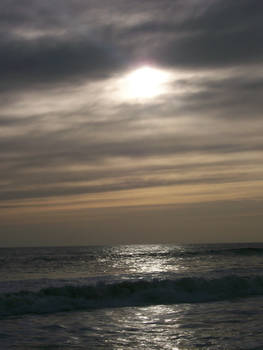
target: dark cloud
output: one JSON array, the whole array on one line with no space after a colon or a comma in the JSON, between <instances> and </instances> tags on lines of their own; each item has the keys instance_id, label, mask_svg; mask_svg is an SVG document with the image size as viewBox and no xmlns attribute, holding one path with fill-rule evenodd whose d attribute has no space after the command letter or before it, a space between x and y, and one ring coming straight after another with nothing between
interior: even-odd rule
<instances>
[{"instance_id":1,"label":"dark cloud","mask_svg":"<svg viewBox=\"0 0 263 350\"><path fill-rule=\"evenodd\" d=\"M169 66L210 69L213 68L221 68L227 66L233 66L237 65L258 63L262 61L263 57L263 50L260 44L263 38L262 29L257 32L253 31L242 31L234 33L213 33L211 27L211 32L201 33L197 33L171 42L158 48L160 54L156 53L155 56L158 62L162 63Z\"/></svg>"},{"instance_id":2,"label":"dark cloud","mask_svg":"<svg viewBox=\"0 0 263 350\"><path fill-rule=\"evenodd\" d=\"M0 36L0 60L1 90L10 89L14 90L43 84L76 83L86 79L100 79L111 76L115 72L128 67L132 61L137 62L143 61L154 62L158 65L189 68L207 69L247 64L261 63L263 56L262 40L263 27L261 15L263 6L258 0L226 1L222 0L209 3L202 1L197 2L189 1L184 2L167 0L161 3L157 1L125 3L115 0L109 4L105 2L97 4L93 1L65 1L45 2L24 0L20 2L3 1L0 20L3 26Z\"/></svg>"},{"instance_id":3,"label":"dark cloud","mask_svg":"<svg viewBox=\"0 0 263 350\"><path fill-rule=\"evenodd\" d=\"M261 44L263 37L263 29L262 18L263 4L257 0L225 1L221 0L208 3L199 2L199 7L196 3L193 8L189 6L188 11L184 18L176 17L176 12L166 18L165 21L161 21L157 18L153 18L147 22L141 23L126 30L126 34L132 42L133 36L140 36L142 44L146 42L148 46L140 48L135 48L141 56L146 59L155 60L156 63L174 67L197 68L207 69L255 63L261 63L263 56L263 49Z\"/></svg>"},{"instance_id":4,"label":"dark cloud","mask_svg":"<svg viewBox=\"0 0 263 350\"><path fill-rule=\"evenodd\" d=\"M237 76L235 75L231 76L231 71L228 78L221 78L220 75L215 75L211 78L190 79L182 81L175 81L174 88L179 86L186 91L184 95L179 97L176 103L180 105L177 109L177 113L194 115L199 116L208 116L211 118L227 119L236 120L237 122L248 119L252 122L254 120L261 120L262 116L263 102L262 98L263 90L263 77L259 76L251 77L248 72L248 76L242 76L242 73Z\"/></svg>"},{"instance_id":5,"label":"dark cloud","mask_svg":"<svg viewBox=\"0 0 263 350\"><path fill-rule=\"evenodd\" d=\"M0 42L0 73L1 77L0 90L23 88L34 85L40 85L44 83L55 84L63 82L72 83L80 82L87 79L100 79L105 78L114 72L122 68L122 60L117 50L105 43L101 43L75 38L57 39L45 37L37 40L21 40L13 39L5 40Z\"/></svg>"}]
</instances>

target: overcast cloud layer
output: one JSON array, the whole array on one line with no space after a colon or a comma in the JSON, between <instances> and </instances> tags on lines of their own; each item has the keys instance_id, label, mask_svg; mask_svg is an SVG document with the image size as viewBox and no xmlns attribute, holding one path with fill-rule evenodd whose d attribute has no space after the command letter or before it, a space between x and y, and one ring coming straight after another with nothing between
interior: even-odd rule
<instances>
[{"instance_id":1,"label":"overcast cloud layer","mask_svg":"<svg viewBox=\"0 0 263 350\"><path fill-rule=\"evenodd\" d=\"M0 244L72 244L70 234L78 232L77 244L131 242L134 231L142 231L133 241L182 241L187 232L186 242L198 241L188 222L198 211L201 219L210 206L215 225L228 228L213 234L211 219L203 219L208 225L194 223L193 229L200 234L200 241L233 240L259 240L262 232L261 208L263 191L263 123L262 119L263 101L263 2L256 0L154 0L140 1L46 0L2 0L0 4L0 217ZM123 82L129 71L146 64L170 73L170 79L165 92L151 99L141 100L128 98ZM245 214L253 224L254 236L249 232L239 235L241 222L223 214L226 207L233 215L243 219ZM143 235L143 230L154 217L163 222L164 236L159 237L160 227L153 226ZM59 234L45 242L44 232L51 231L57 226ZM128 228L122 223L135 215L135 221ZM68 231L67 238L62 235L63 230ZM97 239L92 236L98 230Z\"/></svg>"}]
</instances>

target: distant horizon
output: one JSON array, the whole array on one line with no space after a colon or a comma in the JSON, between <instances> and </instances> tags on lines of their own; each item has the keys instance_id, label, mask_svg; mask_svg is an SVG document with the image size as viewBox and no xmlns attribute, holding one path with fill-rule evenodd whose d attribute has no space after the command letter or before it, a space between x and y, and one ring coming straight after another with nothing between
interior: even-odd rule
<instances>
[{"instance_id":1,"label":"distant horizon","mask_svg":"<svg viewBox=\"0 0 263 350\"><path fill-rule=\"evenodd\" d=\"M248 242L243 241L245 242L213 242L185 243L130 243L124 244L126 243L106 244L90 244L84 245L86 244L80 245L62 245L58 246L54 245L44 246L46 245L38 246L25 246L21 245L17 246L0 246L0 249L11 248L58 248L71 247L75 248L90 247L105 247L118 246L143 245L147 246L156 245L176 245L180 246L189 245L231 245L238 244L236 245L257 244L262 244L263 246L263 241L259 242L247 241Z\"/></svg>"}]
</instances>

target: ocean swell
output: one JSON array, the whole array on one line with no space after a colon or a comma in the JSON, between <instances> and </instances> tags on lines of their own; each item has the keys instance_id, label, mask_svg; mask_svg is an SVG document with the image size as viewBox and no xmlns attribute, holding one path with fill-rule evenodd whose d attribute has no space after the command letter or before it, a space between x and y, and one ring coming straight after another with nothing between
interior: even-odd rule
<instances>
[{"instance_id":1,"label":"ocean swell","mask_svg":"<svg viewBox=\"0 0 263 350\"><path fill-rule=\"evenodd\" d=\"M85 310L98 308L113 307L136 306L163 304L190 303L199 303L212 301L229 300L237 298L259 295L263 295L263 276L253 276L241 277L233 275L215 279L195 278L182 278L174 280L130 281L109 284L99 283L95 285L78 286L66 285L62 287L53 287L42 289L37 292L27 291L23 291L15 293L6 293L0 295L0 316L2 317L32 313L42 314L47 313L52 313L64 311Z\"/></svg>"},{"instance_id":2,"label":"ocean swell","mask_svg":"<svg viewBox=\"0 0 263 350\"><path fill-rule=\"evenodd\" d=\"M251 247L244 247L242 248L235 248L215 249L200 250L186 251L188 250L181 252L174 252L173 256L191 257L200 256L218 256L216 255L225 256L233 255L248 256L259 255L259 256L263 255L263 248Z\"/></svg>"}]
</instances>

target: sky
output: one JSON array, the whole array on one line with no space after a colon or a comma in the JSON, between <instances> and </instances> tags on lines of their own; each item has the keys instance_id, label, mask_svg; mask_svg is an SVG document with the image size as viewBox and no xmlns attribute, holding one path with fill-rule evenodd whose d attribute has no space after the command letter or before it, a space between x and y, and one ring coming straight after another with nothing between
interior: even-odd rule
<instances>
[{"instance_id":1,"label":"sky","mask_svg":"<svg viewBox=\"0 0 263 350\"><path fill-rule=\"evenodd\" d=\"M259 0L65 0L1 0L0 8L0 246L77 245L98 244L239 242L263 240L263 119L263 2Z\"/></svg>"}]
</instances>

